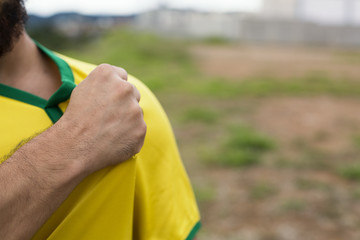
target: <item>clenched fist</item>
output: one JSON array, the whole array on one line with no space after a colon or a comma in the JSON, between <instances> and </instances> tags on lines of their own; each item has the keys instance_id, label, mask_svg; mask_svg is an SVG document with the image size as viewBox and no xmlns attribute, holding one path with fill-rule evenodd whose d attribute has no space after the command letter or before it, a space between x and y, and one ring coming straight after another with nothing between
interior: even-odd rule
<instances>
[{"instance_id":1,"label":"clenched fist","mask_svg":"<svg viewBox=\"0 0 360 240\"><path fill-rule=\"evenodd\" d=\"M143 119L143 112L139 105L140 97L140 93L131 83L127 82L127 74L124 69L105 64L102 64L93 70L84 81L79 84L74 90L71 96L69 105L63 116L56 125L60 125L66 131L62 136L64 141L72 142L73 146L66 151L70 159L77 159L88 172L93 172L105 167L123 162L139 152L143 145L146 132L146 125Z\"/></svg>"}]
</instances>

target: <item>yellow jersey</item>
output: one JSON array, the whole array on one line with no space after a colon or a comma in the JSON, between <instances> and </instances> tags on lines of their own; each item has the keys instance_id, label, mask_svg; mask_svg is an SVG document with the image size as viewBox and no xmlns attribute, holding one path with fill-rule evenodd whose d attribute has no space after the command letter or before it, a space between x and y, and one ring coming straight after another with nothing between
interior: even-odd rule
<instances>
[{"instance_id":1,"label":"yellow jersey","mask_svg":"<svg viewBox=\"0 0 360 240\"><path fill-rule=\"evenodd\" d=\"M172 130L166 115L156 98L144 84L130 75L128 81L137 87L141 94L140 104L144 112L144 118L147 125L147 133L144 145L137 157L113 167L109 167L93 173L82 181L33 237L33 239L68 240L136 239L143 240L175 240L192 239L200 226L200 217L190 182L183 166ZM5 156L10 152L23 140L43 131L57 121L66 109L72 91L96 66L54 53L37 43L39 49L49 56L56 64L60 72L62 84L60 88L47 100L23 91L4 85L0 83L0 163L5 161Z\"/></svg>"}]
</instances>

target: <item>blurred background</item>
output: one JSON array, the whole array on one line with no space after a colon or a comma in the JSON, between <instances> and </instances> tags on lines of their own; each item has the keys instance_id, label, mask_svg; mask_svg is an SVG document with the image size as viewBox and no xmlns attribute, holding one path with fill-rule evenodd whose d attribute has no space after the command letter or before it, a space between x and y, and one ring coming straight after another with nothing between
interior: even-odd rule
<instances>
[{"instance_id":1,"label":"blurred background","mask_svg":"<svg viewBox=\"0 0 360 240\"><path fill-rule=\"evenodd\" d=\"M105 62L123 67L146 83L155 93L167 112L174 128L183 160L193 184L201 212L203 227L197 239L262 240L360 240L360 4L360 0L272 0L246 1L242 0L148 1L117 1L113 0L91 1L72 0L54 1L28 0L26 4L31 14L27 28L31 36L49 48L79 59L97 64Z\"/></svg>"}]
</instances>

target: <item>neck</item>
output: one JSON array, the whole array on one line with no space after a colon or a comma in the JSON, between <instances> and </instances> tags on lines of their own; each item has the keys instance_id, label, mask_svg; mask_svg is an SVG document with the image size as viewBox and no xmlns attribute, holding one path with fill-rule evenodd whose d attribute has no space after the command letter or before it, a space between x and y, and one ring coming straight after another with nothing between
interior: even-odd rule
<instances>
[{"instance_id":1,"label":"neck","mask_svg":"<svg viewBox=\"0 0 360 240\"><path fill-rule=\"evenodd\" d=\"M24 32L16 43L11 51L0 58L0 83L25 91L43 98L48 99L57 89L61 83L58 70L54 62L45 55L39 51L37 47L30 37Z\"/></svg>"}]
</instances>

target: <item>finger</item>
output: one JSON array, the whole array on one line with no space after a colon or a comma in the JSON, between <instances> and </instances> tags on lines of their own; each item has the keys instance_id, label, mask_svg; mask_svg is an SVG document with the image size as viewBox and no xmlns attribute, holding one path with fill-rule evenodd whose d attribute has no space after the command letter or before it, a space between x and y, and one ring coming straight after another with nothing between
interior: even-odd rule
<instances>
[{"instance_id":1,"label":"finger","mask_svg":"<svg viewBox=\"0 0 360 240\"><path fill-rule=\"evenodd\" d=\"M133 85L134 93L135 97L138 102L140 102L141 96L141 95L137 88Z\"/></svg>"},{"instance_id":2,"label":"finger","mask_svg":"<svg viewBox=\"0 0 360 240\"><path fill-rule=\"evenodd\" d=\"M121 78L122 79L126 81L128 80L128 74L126 70L122 68L114 66L112 66L115 71Z\"/></svg>"}]
</instances>

